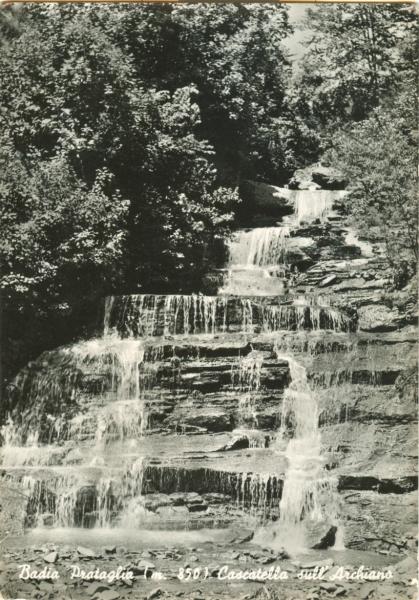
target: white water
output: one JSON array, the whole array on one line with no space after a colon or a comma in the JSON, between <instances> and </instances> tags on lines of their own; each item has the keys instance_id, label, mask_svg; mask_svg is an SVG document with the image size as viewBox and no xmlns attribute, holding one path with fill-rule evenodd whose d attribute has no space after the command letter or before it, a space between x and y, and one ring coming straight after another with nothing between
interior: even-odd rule
<instances>
[{"instance_id":1,"label":"white water","mask_svg":"<svg viewBox=\"0 0 419 600\"><path fill-rule=\"evenodd\" d=\"M326 525L323 536L329 526L337 526L337 481L325 471L321 450L321 437L318 424L318 406L315 392L311 388L308 382L306 369L291 356L277 353L278 359L288 362L290 371L291 381L284 393L281 421L281 425L276 444L279 452L282 452L283 442L288 439L285 454L288 461L288 467L284 479L279 509L280 516L279 521L272 526L259 532L258 539L264 538L265 542L275 547L284 547L293 554L307 551L310 546L309 533L313 525ZM289 437L288 428L291 423L291 437Z\"/></svg>"},{"instance_id":2,"label":"white water","mask_svg":"<svg viewBox=\"0 0 419 600\"><path fill-rule=\"evenodd\" d=\"M275 266L284 261L286 252L287 242L290 232L289 227L268 227L264 228L256 228L249 231L242 231L237 234L235 239L231 242L229 250L229 266L233 269L239 267L249 268Z\"/></svg>"},{"instance_id":3,"label":"white water","mask_svg":"<svg viewBox=\"0 0 419 600\"><path fill-rule=\"evenodd\" d=\"M22 482L23 488L30 493L35 510L35 521L43 526L42 515L46 506L54 527L71 527L76 525L76 512L84 525L83 516L84 510L80 503L79 492L83 486L95 485L97 520L101 526L110 523L111 515L107 500L111 492L117 499L116 503L124 504L128 487L131 492L135 488L137 494L141 492L142 477L139 473L138 464L143 468L144 461L125 464L121 458L121 467L125 474L114 478L112 471L106 465L106 445L112 441L119 440L132 441L136 446L147 428L147 419L144 405L143 384L144 378L140 370L144 361L144 346L142 341L137 339L119 339L115 333L110 334L105 311L105 330L107 334L103 337L79 343L62 350L64 358L68 355L71 360L73 372L82 369L105 375L107 402L98 407L93 423L94 429L89 433L93 415L80 413L70 420L67 433L61 441L83 439L91 433L92 442L83 442L83 453L72 452L78 466L54 466L60 458L60 446L46 446L39 442L39 432L33 424L29 430L15 424L10 417L1 431L5 442L2 451L2 465L14 468L22 466L32 467L34 475L24 475ZM48 374L41 373L34 376L29 393L34 402L40 402L47 389ZM50 466L51 470L48 486L49 501L45 494L45 485L37 473L36 467ZM51 425L56 431L62 417L51 418ZM76 378L70 378L74 383L73 394L77 393ZM61 455L66 456L66 445L61 445Z\"/></svg>"},{"instance_id":4,"label":"white water","mask_svg":"<svg viewBox=\"0 0 419 600\"><path fill-rule=\"evenodd\" d=\"M218 330L224 330L227 313L227 298L223 296L207 296L199 294L185 295L169 295L161 296L141 294L118 297L110 297L106 303L107 314L105 319L106 327L119 331L124 335L131 337L169 336L176 335L202 334L213 335Z\"/></svg>"},{"instance_id":5,"label":"white water","mask_svg":"<svg viewBox=\"0 0 419 600\"><path fill-rule=\"evenodd\" d=\"M247 392L239 397L238 415L239 427L245 427L250 426L257 429L258 424L255 400L255 393L260 389L261 383L261 374L264 358L263 353L253 350L249 354L239 358L237 365L233 365L231 375L233 388L237 388L242 392ZM256 439L254 447L258 447L259 437L258 432L253 429L246 433L252 447L251 440Z\"/></svg>"}]
</instances>

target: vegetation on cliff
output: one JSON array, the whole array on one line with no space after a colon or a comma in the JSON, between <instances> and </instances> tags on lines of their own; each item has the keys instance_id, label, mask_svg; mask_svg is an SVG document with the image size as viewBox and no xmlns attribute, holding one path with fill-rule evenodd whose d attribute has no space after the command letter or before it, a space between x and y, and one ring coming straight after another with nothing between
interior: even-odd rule
<instances>
[{"instance_id":1,"label":"vegetation on cliff","mask_svg":"<svg viewBox=\"0 0 419 600\"><path fill-rule=\"evenodd\" d=\"M417 82L415 59L417 55L417 19L409 6L382 5L378 11L373 5L329 5L321 11L309 8L307 22L312 32L298 84L312 100L312 117L322 140L322 159L340 169L349 185L348 212L353 218L354 224L365 238L385 243L387 257L393 272L394 288L399 289L405 286L416 272L417 250L416 158L417 134L417 115L415 93Z\"/></svg>"}]
</instances>

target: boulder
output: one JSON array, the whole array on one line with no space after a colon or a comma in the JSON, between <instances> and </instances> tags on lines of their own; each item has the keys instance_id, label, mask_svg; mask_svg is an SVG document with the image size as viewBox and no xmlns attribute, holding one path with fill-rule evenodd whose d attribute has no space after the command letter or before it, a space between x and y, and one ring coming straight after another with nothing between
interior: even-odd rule
<instances>
[{"instance_id":1,"label":"boulder","mask_svg":"<svg viewBox=\"0 0 419 600\"><path fill-rule=\"evenodd\" d=\"M296 267L300 271L304 271L310 267L314 264L314 260L298 247L288 249L286 257L287 263L290 267Z\"/></svg>"},{"instance_id":2,"label":"boulder","mask_svg":"<svg viewBox=\"0 0 419 600\"><path fill-rule=\"evenodd\" d=\"M170 495L170 499L174 506L181 506L186 505L199 504L203 503L203 499L198 493L192 492L177 492L179 493L174 493Z\"/></svg>"},{"instance_id":3,"label":"boulder","mask_svg":"<svg viewBox=\"0 0 419 600\"><path fill-rule=\"evenodd\" d=\"M81 546L77 546L77 553L81 556L79 557L88 558L95 558L98 554L93 550L89 548Z\"/></svg>"},{"instance_id":4,"label":"boulder","mask_svg":"<svg viewBox=\"0 0 419 600\"><path fill-rule=\"evenodd\" d=\"M53 564L57 561L58 557L58 553L55 551L54 551L47 554L43 557L45 562L52 564Z\"/></svg>"},{"instance_id":5,"label":"boulder","mask_svg":"<svg viewBox=\"0 0 419 600\"><path fill-rule=\"evenodd\" d=\"M395 309L391 309L382 304L371 304L369 305L363 306L358 309L358 321L359 327L362 331L373 332L383 332L396 330L400 324L400 317L399 312Z\"/></svg>"},{"instance_id":6,"label":"boulder","mask_svg":"<svg viewBox=\"0 0 419 600\"><path fill-rule=\"evenodd\" d=\"M231 451L243 449L246 449L250 447L250 442L248 436L242 435L235 438L227 444L216 450L217 452L224 451Z\"/></svg>"},{"instance_id":7,"label":"boulder","mask_svg":"<svg viewBox=\"0 0 419 600\"><path fill-rule=\"evenodd\" d=\"M211 432L220 432L227 431L232 429L232 425L230 417L226 412L211 410L207 412L203 411L197 414L193 414L184 417L183 422L187 425L197 426L203 428Z\"/></svg>"},{"instance_id":8,"label":"boulder","mask_svg":"<svg viewBox=\"0 0 419 600\"><path fill-rule=\"evenodd\" d=\"M319 542L312 546L312 549L317 549L321 550L329 548L334 546L336 538L337 527L336 526L332 526L325 535L321 538Z\"/></svg>"},{"instance_id":9,"label":"boulder","mask_svg":"<svg viewBox=\"0 0 419 600\"><path fill-rule=\"evenodd\" d=\"M148 494L142 501L143 506L148 510L150 510L154 512L158 509L162 507L171 506L172 502L171 498L167 495L162 493L156 493L152 494Z\"/></svg>"},{"instance_id":10,"label":"boulder","mask_svg":"<svg viewBox=\"0 0 419 600\"><path fill-rule=\"evenodd\" d=\"M159 588L155 588L157 589L152 590L148 596L147 595L147 600L154 600L164 594L163 590Z\"/></svg>"},{"instance_id":11,"label":"boulder","mask_svg":"<svg viewBox=\"0 0 419 600\"><path fill-rule=\"evenodd\" d=\"M311 176L312 180L319 185L322 189L337 190L343 189L346 187L347 183L342 173L335 168L319 165L312 168Z\"/></svg>"},{"instance_id":12,"label":"boulder","mask_svg":"<svg viewBox=\"0 0 419 600\"><path fill-rule=\"evenodd\" d=\"M297 170L294 174L289 183L289 189L306 190L324 189L327 190L342 190L348 185L342 173L333 167L329 167L319 164L316 164Z\"/></svg>"},{"instance_id":13,"label":"boulder","mask_svg":"<svg viewBox=\"0 0 419 600\"><path fill-rule=\"evenodd\" d=\"M151 562L144 560L140 560L136 565L132 565L128 568L133 572L134 575L143 575L145 574L150 577L155 569L155 564Z\"/></svg>"},{"instance_id":14,"label":"boulder","mask_svg":"<svg viewBox=\"0 0 419 600\"><path fill-rule=\"evenodd\" d=\"M290 214L293 210L292 195L291 190L271 185L261 182L246 180L240 185L240 195L242 199L242 203L238 208L238 218L242 224L262 226L276 223L274 219L279 219L286 214Z\"/></svg>"}]
</instances>

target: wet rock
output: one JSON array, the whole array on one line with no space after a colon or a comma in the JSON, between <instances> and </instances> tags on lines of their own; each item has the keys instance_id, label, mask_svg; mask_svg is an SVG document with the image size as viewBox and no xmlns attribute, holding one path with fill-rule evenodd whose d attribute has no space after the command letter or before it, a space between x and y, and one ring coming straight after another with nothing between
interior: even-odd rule
<instances>
[{"instance_id":1,"label":"wet rock","mask_svg":"<svg viewBox=\"0 0 419 600\"><path fill-rule=\"evenodd\" d=\"M250 444L249 438L247 436L243 435L235 438L230 442L227 444L216 450L217 452L226 451L230 451L249 448Z\"/></svg>"},{"instance_id":2,"label":"wet rock","mask_svg":"<svg viewBox=\"0 0 419 600\"><path fill-rule=\"evenodd\" d=\"M384 332L396 330L400 324L400 316L398 310L388 308L387 306L380 304L370 304L372 305L363 306L358 309L358 321L359 327L362 331L375 332Z\"/></svg>"},{"instance_id":3,"label":"wet rock","mask_svg":"<svg viewBox=\"0 0 419 600\"><path fill-rule=\"evenodd\" d=\"M45 513L41 516L41 520L44 526L49 527L53 526L54 522L54 515L50 513Z\"/></svg>"},{"instance_id":4,"label":"wet rock","mask_svg":"<svg viewBox=\"0 0 419 600\"><path fill-rule=\"evenodd\" d=\"M195 512L206 511L208 508L208 506L204 504L188 504L188 508L189 512Z\"/></svg>"},{"instance_id":5,"label":"wet rock","mask_svg":"<svg viewBox=\"0 0 419 600\"><path fill-rule=\"evenodd\" d=\"M293 207L291 197L290 190L259 182L247 180L240 185L240 195L243 201L238 208L237 214L240 222L251 225L263 226L275 223L273 220L291 212Z\"/></svg>"},{"instance_id":6,"label":"wet rock","mask_svg":"<svg viewBox=\"0 0 419 600\"><path fill-rule=\"evenodd\" d=\"M225 494L219 493L214 493L216 492L212 493L209 493L203 494L202 498L208 505L217 504L222 504L227 503L231 501L231 496Z\"/></svg>"},{"instance_id":7,"label":"wet rock","mask_svg":"<svg viewBox=\"0 0 419 600\"><path fill-rule=\"evenodd\" d=\"M335 168L324 166L320 164L315 164L304 168L296 170L289 183L290 189L309 190L321 189L330 190L341 190L345 188L347 183L342 173Z\"/></svg>"},{"instance_id":8,"label":"wet rock","mask_svg":"<svg viewBox=\"0 0 419 600\"><path fill-rule=\"evenodd\" d=\"M149 578L152 574L155 569L155 564L149 561L144 560L140 560L136 565L130 566L130 570L132 571L134 575L143 575L146 573Z\"/></svg>"},{"instance_id":9,"label":"wet rock","mask_svg":"<svg viewBox=\"0 0 419 600\"><path fill-rule=\"evenodd\" d=\"M77 552L81 557L86 558L93 558L97 557L97 553L93 550L89 548L81 546L77 546Z\"/></svg>"},{"instance_id":10,"label":"wet rock","mask_svg":"<svg viewBox=\"0 0 419 600\"><path fill-rule=\"evenodd\" d=\"M47 554L43 557L45 562L53 564L57 561L58 557L58 552L54 551Z\"/></svg>"},{"instance_id":11,"label":"wet rock","mask_svg":"<svg viewBox=\"0 0 419 600\"><path fill-rule=\"evenodd\" d=\"M347 183L342 173L336 169L331 167L327 167L322 165L318 165L313 167L311 171L311 176L312 180L316 183L323 189L333 190L337 190L344 189Z\"/></svg>"},{"instance_id":12,"label":"wet rock","mask_svg":"<svg viewBox=\"0 0 419 600\"><path fill-rule=\"evenodd\" d=\"M298 189L303 190L309 190L313 191L321 189L320 185L312 181L308 180L301 180L298 184Z\"/></svg>"},{"instance_id":13,"label":"wet rock","mask_svg":"<svg viewBox=\"0 0 419 600\"><path fill-rule=\"evenodd\" d=\"M153 600L162 596L165 593L159 588L155 588L157 589L152 590L148 596L147 595L147 600Z\"/></svg>"},{"instance_id":14,"label":"wet rock","mask_svg":"<svg viewBox=\"0 0 419 600\"><path fill-rule=\"evenodd\" d=\"M275 556L265 556L261 558L259 562L262 564L269 564L274 562L277 560Z\"/></svg>"},{"instance_id":15,"label":"wet rock","mask_svg":"<svg viewBox=\"0 0 419 600\"><path fill-rule=\"evenodd\" d=\"M320 550L329 548L330 547L334 546L336 537L337 528L336 526L332 526L328 531L321 539L318 543L312 546L312 549Z\"/></svg>"},{"instance_id":16,"label":"wet rock","mask_svg":"<svg viewBox=\"0 0 419 600\"><path fill-rule=\"evenodd\" d=\"M329 593L332 593L336 591L337 590L337 586L333 583L328 583L328 582L320 584L319 588Z\"/></svg>"},{"instance_id":17,"label":"wet rock","mask_svg":"<svg viewBox=\"0 0 419 600\"><path fill-rule=\"evenodd\" d=\"M324 278L318 283L318 287L322 288L339 282L338 277L334 274L333 274Z\"/></svg>"},{"instance_id":18,"label":"wet rock","mask_svg":"<svg viewBox=\"0 0 419 600\"><path fill-rule=\"evenodd\" d=\"M174 506L180 506L188 504L198 504L203 502L203 499L198 493L192 492L176 493L170 494L170 499Z\"/></svg>"},{"instance_id":19,"label":"wet rock","mask_svg":"<svg viewBox=\"0 0 419 600\"><path fill-rule=\"evenodd\" d=\"M141 500L144 507L148 510L155 512L158 508L163 507L169 506L174 502L169 496L165 494L160 493L158 494L148 494L145 498Z\"/></svg>"},{"instance_id":20,"label":"wet rock","mask_svg":"<svg viewBox=\"0 0 419 600\"><path fill-rule=\"evenodd\" d=\"M236 543L246 543L252 540L254 536L254 532L251 532L251 533L244 537L239 539L235 540Z\"/></svg>"},{"instance_id":21,"label":"wet rock","mask_svg":"<svg viewBox=\"0 0 419 600\"><path fill-rule=\"evenodd\" d=\"M177 515L185 515L185 516L189 513L188 506L184 505L180 506L172 506L171 509L172 513L174 513Z\"/></svg>"},{"instance_id":22,"label":"wet rock","mask_svg":"<svg viewBox=\"0 0 419 600\"><path fill-rule=\"evenodd\" d=\"M346 489L361 490L374 490L381 494L402 494L417 490L418 482L416 475L409 476L394 479L380 478L369 476L342 476L339 480L339 489L342 490Z\"/></svg>"},{"instance_id":23,"label":"wet rock","mask_svg":"<svg viewBox=\"0 0 419 600\"><path fill-rule=\"evenodd\" d=\"M223 411L216 411L212 410L208 412L202 412L199 414L193 414L184 417L184 424L202 427L211 432L220 432L232 430L232 423L229 414Z\"/></svg>"},{"instance_id":24,"label":"wet rock","mask_svg":"<svg viewBox=\"0 0 419 600\"><path fill-rule=\"evenodd\" d=\"M292 248L287 251L287 264L293 267L297 267L300 272L304 271L313 265L314 261L311 257L302 250L296 247L297 248Z\"/></svg>"}]
</instances>

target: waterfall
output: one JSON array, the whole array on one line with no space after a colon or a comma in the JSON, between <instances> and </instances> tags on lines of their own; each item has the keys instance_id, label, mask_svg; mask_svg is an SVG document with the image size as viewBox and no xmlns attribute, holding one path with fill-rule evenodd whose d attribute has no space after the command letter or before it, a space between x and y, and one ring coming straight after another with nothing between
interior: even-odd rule
<instances>
[{"instance_id":1,"label":"waterfall","mask_svg":"<svg viewBox=\"0 0 419 600\"><path fill-rule=\"evenodd\" d=\"M145 337L198 334L199 333L211 335L225 326L227 310L227 298L223 296L206 296L201 294L183 295L170 295L160 296L143 294L117 297L111 297L106 303L108 310L105 321L105 329L114 328L124 337Z\"/></svg>"},{"instance_id":2,"label":"waterfall","mask_svg":"<svg viewBox=\"0 0 419 600\"><path fill-rule=\"evenodd\" d=\"M345 196L348 192L344 191L314 190L315 191L305 190L298 190L293 193L293 197L295 208L295 218L297 226L304 222L308 222L309 223L318 219L323 220L329 213L332 209L335 202Z\"/></svg>"},{"instance_id":3,"label":"waterfall","mask_svg":"<svg viewBox=\"0 0 419 600\"><path fill-rule=\"evenodd\" d=\"M330 213L336 201L345 195L346 191L315 190L283 190L291 205L294 205L294 214L284 218L284 222L268 227L257 227L250 230L239 231L229 243L229 257L227 267L227 273L221 293L240 296L248 295L275 296L287 293L289 286L289 281L294 281L291 275L300 265L298 261L302 251L311 242L305 238L298 238L294 236L302 224L319 220L323 221ZM311 260L307 256L305 260Z\"/></svg>"},{"instance_id":4,"label":"waterfall","mask_svg":"<svg viewBox=\"0 0 419 600\"><path fill-rule=\"evenodd\" d=\"M319 341L342 344L339 335L354 330L353 319L339 311L327 295L313 294L297 296L286 285L293 250L310 247L311 238L294 236L300 223L326 218L339 192L287 191L296 211L286 224L238 232L230 244L228 268L230 280L218 295L148 294L109 296L103 304L103 336L46 353L16 377L14 393L17 407L39 407L28 419L16 410L3 427L2 465L8 480L18 481L28 495L27 524L31 527L85 527L164 528L171 519L186 530L202 511L202 527L207 527L210 519L219 524L227 518L250 519L251 526L264 527L255 539L299 551L310 546L310 526L337 523L336 482L326 471L321 449L317 395L296 352L317 352ZM198 493L229 497L216 502L233 502L233 508L222 505L221 517L206 499L189 511L182 496L169 500L171 493L194 494L196 472ZM290 385L284 390L281 424L277 432L276 394L280 394L290 378ZM317 373L321 387L329 385L343 374ZM283 342L282 350L277 349L279 337Z\"/></svg>"},{"instance_id":5,"label":"waterfall","mask_svg":"<svg viewBox=\"0 0 419 600\"><path fill-rule=\"evenodd\" d=\"M290 234L289 227L267 227L263 228L256 228L249 231L240 231L229 247L229 268L245 267L248 268L274 266L285 260L286 252L286 241Z\"/></svg>"},{"instance_id":6,"label":"waterfall","mask_svg":"<svg viewBox=\"0 0 419 600\"><path fill-rule=\"evenodd\" d=\"M243 432L243 429L250 424L253 428L248 432L246 432L250 447L253 443L256 448L260 442L260 436L254 435L257 432L253 430L257 427L257 416L255 402L255 393L260 389L261 381L261 374L264 358L263 353L253 350L248 355L239 358L237 365L233 365L231 376L233 388L237 388L241 391L246 393L240 397L238 411L239 431Z\"/></svg>"},{"instance_id":7,"label":"waterfall","mask_svg":"<svg viewBox=\"0 0 419 600\"><path fill-rule=\"evenodd\" d=\"M277 358L288 362L290 371L291 383L284 393L281 421L281 426L276 444L279 452L284 440L288 439L285 451L285 455L288 461L288 467L285 475L281 499L279 505L279 521L267 531L259 532L259 536L267 536L269 543L274 546L281 546L294 553L306 551L309 547L307 537L309 527L316 524L327 523L336 527L337 513L337 481L324 470L324 463L321 453L321 438L318 423L318 406L315 392L311 388L308 382L306 369L290 356L277 353ZM292 430L291 437L287 434L290 426Z\"/></svg>"},{"instance_id":8,"label":"waterfall","mask_svg":"<svg viewBox=\"0 0 419 600\"><path fill-rule=\"evenodd\" d=\"M249 354L239 359L237 367L232 369L232 381L233 385L237 385L241 390L250 391L257 391L260 387L261 370L263 363L263 353L253 350Z\"/></svg>"}]
</instances>

